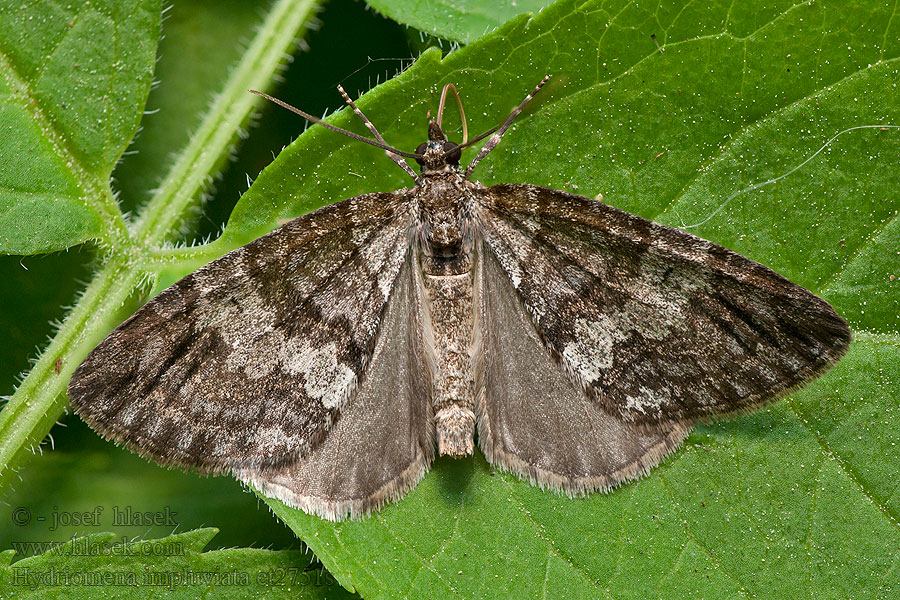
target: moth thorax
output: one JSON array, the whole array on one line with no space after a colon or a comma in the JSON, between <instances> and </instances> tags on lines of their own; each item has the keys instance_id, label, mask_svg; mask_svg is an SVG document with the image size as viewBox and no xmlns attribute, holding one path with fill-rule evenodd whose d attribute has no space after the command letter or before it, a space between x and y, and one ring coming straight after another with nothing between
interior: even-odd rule
<instances>
[{"instance_id":1,"label":"moth thorax","mask_svg":"<svg viewBox=\"0 0 900 600\"><path fill-rule=\"evenodd\" d=\"M440 260L450 260L462 257L471 250L471 216L466 208L465 199L455 181L433 181L424 189L420 200L419 229L424 242L421 248L425 255Z\"/></svg>"},{"instance_id":2,"label":"moth thorax","mask_svg":"<svg viewBox=\"0 0 900 600\"><path fill-rule=\"evenodd\" d=\"M459 456L472 455L474 448L475 418L474 412L469 408L454 404L443 408L435 415L437 444L440 455Z\"/></svg>"}]
</instances>

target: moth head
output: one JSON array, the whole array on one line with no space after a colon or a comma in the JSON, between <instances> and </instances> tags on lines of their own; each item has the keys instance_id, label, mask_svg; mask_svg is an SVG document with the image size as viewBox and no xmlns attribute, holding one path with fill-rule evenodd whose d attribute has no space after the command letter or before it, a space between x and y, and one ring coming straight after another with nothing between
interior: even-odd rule
<instances>
[{"instance_id":1,"label":"moth head","mask_svg":"<svg viewBox=\"0 0 900 600\"><path fill-rule=\"evenodd\" d=\"M448 84L443 87L436 119L429 122L428 141L419 145L415 153L403 151L389 145L371 123L356 106L340 85L338 89L349 105L364 122L376 139L371 139L337 127L326 122L267 94L256 90L250 92L267 99L303 117L309 121L356 140L385 150L390 158L408 174L418 181L418 177L413 170L402 158L412 158L420 165L422 174L454 173L460 171L461 150L489 136L493 136L466 169L464 176L467 180L473 169L484 156L499 143L500 138L523 108L549 79L548 74L509 116L503 125L493 127L479 136L469 140L466 119L461 100L454 84ZM455 96L460 114L462 129L462 142L458 144L449 141L441 126L447 95L450 91Z\"/></svg>"},{"instance_id":2,"label":"moth head","mask_svg":"<svg viewBox=\"0 0 900 600\"><path fill-rule=\"evenodd\" d=\"M417 163L422 167L422 173L452 170L458 170L461 156L461 149L459 145L448 140L439 123L433 120L429 122L428 141L419 145L415 151Z\"/></svg>"}]
</instances>

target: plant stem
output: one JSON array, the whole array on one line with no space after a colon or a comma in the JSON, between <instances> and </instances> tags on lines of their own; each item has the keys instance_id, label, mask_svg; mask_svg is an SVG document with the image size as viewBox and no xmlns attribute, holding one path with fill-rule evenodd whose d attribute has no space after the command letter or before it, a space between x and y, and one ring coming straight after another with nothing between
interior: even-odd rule
<instances>
[{"instance_id":1,"label":"plant stem","mask_svg":"<svg viewBox=\"0 0 900 600\"><path fill-rule=\"evenodd\" d=\"M70 377L80 360L72 357L84 357L98 341L98 332L106 331L144 275L128 266L128 261L121 256L114 256L101 269L84 292L76 306L67 316L55 337L0 413L0 490L5 489L23 461L40 443L64 410L67 402L64 392ZM61 361L57 372L57 358Z\"/></svg>"},{"instance_id":2,"label":"plant stem","mask_svg":"<svg viewBox=\"0 0 900 600\"><path fill-rule=\"evenodd\" d=\"M242 125L247 124L260 98L247 92L250 88L268 89L273 75L292 48L305 23L313 15L318 3L314 0L278 0L258 30L251 45L233 71L190 142L173 165L160 188L141 213L133 230L133 237L114 247L108 244L109 256L36 364L0 412L0 491L5 490L24 461L40 444L64 410L67 402L64 392L71 374L87 354L119 321L139 287L156 276L149 268L154 250L165 241L187 212L199 204L207 184L226 161ZM113 228L122 215L103 214Z\"/></svg>"},{"instance_id":3,"label":"plant stem","mask_svg":"<svg viewBox=\"0 0 900 600\"><path fill-rule=\"evenodd\" d=\"M204 190L211 178L208 174L216 172L229 153L222 150L231 148L238 130L262 100L247 91L258 86L269 87L269 80L299 31L311 15L317 3L312 0L281 0L274 6L261 26L247 52L231 74L224 88L214 101L208 114L138 220L136 236L148 247L156 247L169 236L187 209L198 202L197 194Z\"/></svg>"}]
</instances>

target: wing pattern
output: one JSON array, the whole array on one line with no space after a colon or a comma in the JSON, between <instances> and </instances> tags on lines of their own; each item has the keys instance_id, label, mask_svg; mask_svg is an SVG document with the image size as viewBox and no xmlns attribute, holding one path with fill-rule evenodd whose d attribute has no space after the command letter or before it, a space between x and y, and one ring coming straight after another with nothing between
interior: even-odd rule
<instances>
[{"instance_id":1,"label":"wing pattern","mask_svg":"<svg viewBox=\"0 0 900 600\"><path fill-rule=\"evenodd\" d=\"M387 307L372 357L356 396L342 412L328 434L306 457L270 472L251 469L235 471L237 477L290 505L331 520L362 515L404 494L420 480L434 456L434 429L428 373L423 367L424 346L422 317L417 296L416 272L406 260Z\"/></svg>"},{"instance_id":2,"label":"wing pattern","mask_svg":"<svg viewBox=\"0 0 900 600\"><path fill-rule=\"evenodd\" d=\"M825 301L767 268L713 243L646 220L585 197L525 184L506 184L485 189L476 198L482 237L527 309L543 343L572 380L609 413L624 421L652 429L670 427L671 423L716 418L751 410L822 373L845 353L851 337L849 327Z\"/></svg>"},{"instance_id":3,"label":"wing pattern","mask_svg":"<svg viewBox=\"0 0 900 600\"><path fill-rule=\"evenodd\" d=\"M320 441L354 393L373 352L381 318L399 272L408 255L410 219L408 200L401 194L378 193L352 198L307 214L201 268L158 295L110 334L76 370L68 390L75 411L99 432L160 463L217 472L234 468L269 469L297 460Z\"/></svg>"},{"instance_id":4,"label":"wing pattern","mask_svg":"<svg viewBox=\"0 0 900 600\"><path fill-rule=\"evenodd\" d=\"M476 278L476 296L478 303L478 344L483 362L476 371L477 393L476 412L480 447L488 461L544 487L561 490L573 496L596 490L608 490L622 482L644 474L680 445L690 430L690 424L676 421L659 425L650 432L642 431L606 410L573 384L561 366L547 351L509 278L491 253L485 249L480 253Z\"/></svg>"}]
</instances>

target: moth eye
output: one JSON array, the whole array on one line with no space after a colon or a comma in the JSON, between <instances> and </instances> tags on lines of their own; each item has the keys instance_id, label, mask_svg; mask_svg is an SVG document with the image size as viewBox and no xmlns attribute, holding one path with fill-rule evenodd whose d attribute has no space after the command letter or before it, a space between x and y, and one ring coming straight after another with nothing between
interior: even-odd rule
<instances>
[{"instance_id":1,"label":"moth eye","mask_svg":"<svg viewBox=\"0 0 900 600\"><path fill-rule=\"evenodd\" d=\"M427 148L427 142L423 142L415 149L415 154L424 156ZM416 162L421 166L423 166L426 164L422 158L415 158Z\"/></svg>"},{"instance_id":2,"label":"moth eye","mask_svg":"<svg viewBox=\"0 0 900 600\"><path fill-rule=\"evenodd\" d=\"M454 164L458 164L461 158L461 150L458 145L452 142L443 142L443 150L446 155L445 159L447 163Z\"/></svg>"}]
</instances>

